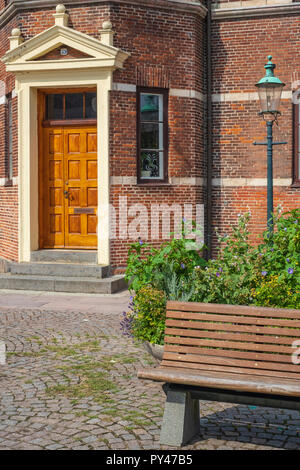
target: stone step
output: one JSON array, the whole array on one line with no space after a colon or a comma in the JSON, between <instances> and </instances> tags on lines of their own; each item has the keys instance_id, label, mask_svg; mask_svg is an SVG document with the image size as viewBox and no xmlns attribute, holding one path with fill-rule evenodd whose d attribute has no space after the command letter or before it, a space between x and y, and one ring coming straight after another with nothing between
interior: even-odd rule
<instances>
[{"instance_id":1,"label":"stone step","mask_svg":"<svg viewBox=\"0 0 300 470\"><path fill-rule=\"evenodd\" d=\"M31 262L57 262L70 263L93 264L97 264L97 250L67 250L45 249L31 252Z\"/></svg>"},{"instance_id":2,"label":"stone step","mask_svg":"<svg viewBox=\"0 0 300 470\"><path fill-rule=\"evenodd\" d=\"M71 277L49 276L19 275L9 273L5 274L0 274L0 289L19 290L44 291L55 292L83 293L96 294L111 294L128 288L123 275L117 275L103 279L88 277Z\"/></svg>"},{"instance_id":3,"label":"stone step","mask_svg":"<svg viewBox=\"0 0 300 470\"><path fill-rule=\"evenodd\" d=\"M34 263L9 263L8 269L11 274L24 275L52 276L67 277L83 277L106 278L109 274L109 266L104 266L92 264L88 265L78 263L78 264L51 262L53 263L39 262Z\"/></svg>"}]
</instances>

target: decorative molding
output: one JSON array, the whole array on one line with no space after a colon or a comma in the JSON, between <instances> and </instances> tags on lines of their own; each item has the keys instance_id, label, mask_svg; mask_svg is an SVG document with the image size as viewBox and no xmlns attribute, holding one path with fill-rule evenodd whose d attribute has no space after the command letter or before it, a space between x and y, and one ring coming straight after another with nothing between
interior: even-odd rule
<instances>
[{"instance_id":1,"label":"decorative molding","mask_svg":"<svg viewBox=\"0 0 300 470\"><path fill-rule=\"evenodd\" d=\"M267 178L229 178L225 177L223 178L213 178L212 183L213 187L267 187ZM170 177L170 184L176 186L196 186L201 187L206 186L206 178L202 177ZM110 176L110 185L137 185L137 178L134 176ZM274 178L273 183L274 187L288 187L292 185L292 178Z\"/></svg>"},{"instance_id":2,"label":"decorative molding","mask_svg":"<svg viewBox=\"0 0 300 470\"><path fill-rule=\"evenodd\" d=\"M136 185L137 183L137 177L133 176L111 176L110 179L110 184L113 185Z\"/></svg>"},{"instance_id":3,"label":"decorative molding","mask_svg":"<svg viewBox=\"0 0 300 470\"><path fill-rule=\"evenodd\" d=\"M71 28L56 24L6 53L1 59L6 65L7 71L12 72L31 72L52 71L54 67L58 70L67 70L99 68L105 67L114 70L123 66L124 61L131 55L113 46L107 45L92 37ZM64 44L88 55L90 58L76 58L61 60L36 60L62 44Z\"/></svg>"},{"instance_id":4,"label":"decorative molding","mask_svg":"<svg viewBox=\"0 0 300 470\"><path fill-rule=\"evenodd\" d=\"M150 8L172 10L177 10L198 15L204 19L207 13L207 8L197 0L139 0L110 0L109 3L130 4L142 6ZM32 9L55 8L57 5L57 0L11 0L10 2L0 14L0 28L14 17L17 13ZM102 3L107 4L107 0L81 0L73 0L71 1L64 1L64 4L68 7L73 7L77 5L102 4Z\"/></svg>"},{"instance_id":5,"label":"decorative molding","mask_svg":"<svg viewBox=\"0 0 300 470\"><path fill-rule=\"evenodd\" d=\"M221 0L221 2L217 0L217 1L212 2L212 11L216 11L222 9L247 8L254 7L258 7L276 5L282 5L289 4L293 3L293 0L235 0L223 2Z\"/></svg>"},{"instance_id":6,"label":"decorative molding","mask_svg":"<svg viewBox=\"0 0 300 470\"><path fill-rule=\"evenodd\" d=\"M267 178L213 178L212 182L213 186L218 187L253 187L257 186L266 187L267 185ZM273 178L273 185L275 186L282 187L286 187L292 184L292 178Z\"/></svg>"},{"instance_id":7,"label":"decorative molding","mask_svg":"<svg viewBox=\"0 0 300 470\"><path fill-rule=\"evenodd\" d=\"M203 186L205 182L205 179L202 177L170 177L170 182L172 185L187 186Z\"/></svg>"},{"instance_id":8,"label":"decorative molding","mask_svg":"<svg viewBox=\"0 0 300 470\"><path fill-rule=\"evenodd\" d=\"M203 102L207 101L206 100L206 95L196 90L188 89L182 89L170 88L170 93L169 91L170 96L186 98L195 99L197 99Z\"/></svg>"},{"instance_id":9,"label":"decorative molding","mask_svg":"<svg viewBox=\"0 0 300 470\"><path fill-rule=\"evenodd\" d=\"M261 5L259 4L254 6L254 4L251 5L252 2L245 1L241 7L224 7L222 2L222 7L212 9L212 20L220 20L240 18L268 16L279 15L295 14L299 14L300 10L300 2L289 3L285 3L284 0L279 4L273 3ZM229 2L232 3L237 3L235 2ZM250 6L247 4L250 3Z\"/></svg>"},{"instance_id":10,"label":"decorative molding","mask_svg":"<svg viewBox=\"0 0 300 470\"><path fill-rule=\"evenodd\" d=\"M127 92L131 92L135 93L137 88L136 85L132 84L120 83L114 82L112 86L112 90L117 91Z\"/></svg>"},{"instance_id":11,"label":"decorative molding","mask_svg":"<svg viewBox=\"0 0 300 470\"><path fill-rule=\"evenodd\" d=\"M215 102L231 102L252 101L257 101L259 100L257 92L232 92L228 93L216 93L212 94L212 101ZM286 90L282 92L282 99L291 99L292 97L292 91L288 90Z\"/></svg>"},{"instance_id":12,"label":"decorative molding","mask_svg":"<svg viewBox=\"0 0 300 470\"><path fill-rule=\"evenodd\" d=\"M8 182L9 181L8 178L0 178L0 187L6 186L6 185ZM18 177L13 177L12 180L12 185L11 185L7 187L17 186L18 184Z\"/></svg>"}]
</instances>

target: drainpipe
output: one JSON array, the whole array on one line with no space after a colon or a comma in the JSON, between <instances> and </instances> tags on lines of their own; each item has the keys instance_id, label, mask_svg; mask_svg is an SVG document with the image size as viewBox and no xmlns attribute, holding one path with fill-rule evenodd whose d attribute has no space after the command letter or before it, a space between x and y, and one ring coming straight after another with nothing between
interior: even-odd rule
<instances>
[{"instance_id":1,"label":"drainpipe","mask_svg":"<svg viewBox=\"0 0 300 470\"><path fill-rule=\"evenodd\" d=\"M206 205L205 212L206 232L205 243L207 247L205 255L208 260L212 255L212 70L211 49L212 51L211 42L211 0L207 0L206 32L206 47L207 53L206 55L207 59L206 63L207 67L206 74L207 102L206 110L207 114L207 124L206 131L207 129L206 144L206 162L207 166L206 177Z\"/></svg>"}]
</instances>

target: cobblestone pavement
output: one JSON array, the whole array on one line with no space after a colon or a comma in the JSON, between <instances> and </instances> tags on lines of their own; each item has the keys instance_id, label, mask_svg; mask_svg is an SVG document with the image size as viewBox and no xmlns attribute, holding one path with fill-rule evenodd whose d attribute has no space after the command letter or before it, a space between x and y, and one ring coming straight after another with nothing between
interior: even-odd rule
<instances>
[{"instance_id":1,"label":"cobblestone pavement","mask_svg":"<svg viewBox=\"0 0 300 470\"><path fill-rule=\"evenodd\" d=\"M137 369L154 361L142 348L120 334L119 323L124 297L113 302L104 298L98 298L99 310L91 309L56 310L0 307L0 339L6 342L8 353L7 364L0 367L0 449L128 449L169 449L159 445L159 433L162 419L164 396L160 384L136 379ZM185 449L300 449L300 412L208 402L201 402L201 433ZM112 309L105 311L104 305L110 305Z\"/></svg>"}]
</instances>

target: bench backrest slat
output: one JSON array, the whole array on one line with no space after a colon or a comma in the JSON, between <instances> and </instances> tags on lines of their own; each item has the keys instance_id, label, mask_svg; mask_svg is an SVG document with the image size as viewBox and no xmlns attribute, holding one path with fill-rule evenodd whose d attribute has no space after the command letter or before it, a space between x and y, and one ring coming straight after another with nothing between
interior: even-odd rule
<instances>
[{"instance_id":1,"label":"bench backrest slat","mask_svg":"<svg viewBox=\"0 0 300 470\"><path fill-rule=\"evenodd\" d=\"M300 379L300 365L294 364L292 360L292 354L295 350L294 341L298 341L300 346L300 311L293 309L280 309L239 306L176 302L168 302L165 335L165 345L162 366L247 374L270 377L279 377Z\"/></svg>"}]
</instances>

